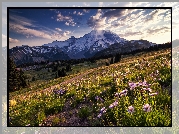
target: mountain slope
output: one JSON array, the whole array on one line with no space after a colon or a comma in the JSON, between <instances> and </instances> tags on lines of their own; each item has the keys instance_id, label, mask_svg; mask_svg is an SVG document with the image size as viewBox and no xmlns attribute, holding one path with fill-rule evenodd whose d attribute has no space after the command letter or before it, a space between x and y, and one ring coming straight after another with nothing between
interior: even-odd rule
<instances>
[{"instance_id":1,"label":"mountain slope","mask_svg":"<svg viewBox=\"0 0 179 134\"><path fill-rule=\"evenodd\" d=\"M99 56L112 54L113 55L117 53L120 53L131 52L135 50L145 48L149 48L151 46L156 45L146 40L133 40L131 41L127 41L124 43L116 43L109 46L108 48L104 49L101 51L95 54L94 57L99 57Z\"/></svg>"},{"instance_id":2,"label":"mountain slope","mask_svg":"<svg viewBox=\"0 0 179 134\"><path fill-rule=\"evenodd\" d=\"M38 62L50 60L52 61L57 60L61 60L65 59L66 60L70 59L68 55L66 54L61 50L54 47L38 46L32 47L25 45L19 47L15 47L9 50L9 54L14 60L16 64L17 65L25 63L36 62Z\"/></svg>"},{"instance_id":3,"label":"mountain slope","mask_svg":"<svg viewBox=\"0 0 179 134\"><path fill-rule=\"evenodd\" d=\"M72 59L89 58L93 57L96 53L99 53L104 51L119 52L124 51L128 52L141 48L145 48L149 47L154 44L144 40L135 40L129 41L125 39L121 38L115 33L112 32L108 30L92 30L90 33L86 34L82 37L78 38L76 38L73 36L70 38L64 41L54 41L51 43L45 44L41 46L30 47L24 45L19 47L15 47L11 49L10 50L10 56L12 56L17 64L20 64L26 62L35 62L49 60L65 60Z\"/></svg>"},{"instance_id":4,"label":"mountain slope","mask_svg":"<svg viewBox=\"0 0 179 134\"><path fill-rule=\"evenodd\" d=\"M72 37L65 41L55 41L51 43L45 44L42 46L48 46L61 48L64 52L64 53L68 54L70 58L76 58L74 59L81 58L85 58L90 57L86 54L84 53L88 52L90 56L91 55L95 55L93 54L95 53L109 47L112 44L122 42L125 40L121 38L116 34L112 32L103 30L92 30L90 33L86 34L82 37L78 38Z\"/></svg>"}]
</instances>

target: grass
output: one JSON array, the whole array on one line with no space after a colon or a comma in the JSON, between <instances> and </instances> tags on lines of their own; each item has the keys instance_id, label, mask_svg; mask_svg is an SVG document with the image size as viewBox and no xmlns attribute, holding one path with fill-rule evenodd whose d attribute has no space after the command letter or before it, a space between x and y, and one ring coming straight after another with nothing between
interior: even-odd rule
<instances>
[{"instance_id":1,"label":"grass","mask_svg":"<svg viewBox=\"0 0 179 134\"><path fill-rule=\"evenodd\" d=\"M79 68L84 67L83 72L52 80L46 84L36 85L32 90L23 89L14 93L10 93L10 99L12 103L9 108L9 115L11 118L10 126L26 126L28 123L31 126L40 126L38 125L47 126L171 126L171 72L171 49L166 49L155 52L143 53L133 56L126 56L118 63L107 66L103 66L103 64L99 64L99 67L91 69L83 65L88 63L85 63L74 67ZM60 96L53 93L53 88L48 90L44 90L45 88L53 86L58 84L59 89L67 90L66 94ZM145 112L142 107L148 103L151 109L149 112ZM134 106L134 112L130 113L128 111L129 106ZM116 106L109 108L114 102L119 102ZM152 89L152 92L145 90L147 88ZM151 93L158 93L152 97ZM122 93L126 89L127 94ZM100 110L105 107L106 110L102 111ZM117 96L116 93L120 93L122 94ZM73 81L67 81L73 78ZM60 84L61 82L65 82L67 83ZM130 85L132 82L135 86Z\"/></svg>"}]
</instances>

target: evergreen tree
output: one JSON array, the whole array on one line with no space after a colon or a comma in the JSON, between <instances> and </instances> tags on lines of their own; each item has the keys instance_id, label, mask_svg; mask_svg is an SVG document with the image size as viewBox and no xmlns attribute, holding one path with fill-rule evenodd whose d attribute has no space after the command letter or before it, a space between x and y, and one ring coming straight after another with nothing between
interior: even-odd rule
<instances>
[{"instance_id":1,"label":"evergreen tree","mask_svg":"<svg viewBox=\"0 0 179 134\"><path fill-rule=\"evenodd\" d=\"M121 58L121 54L117 53L119 54L116 54L115 58L114 63L120 62Z\"/></svg>"},{"instance_id":2,"label":"evergreen tree","mask_svg":"<svg viewBox=\"0 0 179 134\"><path fill-rule=\"evenodd\" d=\"M112 57L110 63L111 64L115 63L114 62L114 57Z\"/></svg>"},{"instance_id":3,"label":"evergreen tree","mask_svg":"<svg viewBox=\"0 0 179 134\"><path fill-rule=\"evenodd\" d=\"M18 78L16 71L16 66L14 62L10 57L9 59L9 73L8 71L9 75L8 73L9 77L9 91L15 91L17 89L18 85L17 76Z\"/></svg>"},{"instance_id":4,"label":"evergreen tree","mask_svg":"<svg viewBox=\"0 0 179 134\"><path fill-rule=\"evenodd\" d=\"M58 70L58 77L62 77L66 76L66 72L64 68L61 69L63 70Z\"/></svg>"},{"instance_id":5,"label":"evergreen tree","mask_svg":"<svg viewBox=\"0 0 179 134\"><path fill-rule=\"evenodd\" d=\"M18 90L22 87L26 87L27 85L26 81L25 80L25 76L23 71L21 70L16 69L16 66L13 60L14 59L9 58L9 73L8 71L9 79L9 91L14 91Z\"/></svg>"},{"instance_id":6,"label":"evergreen tree","mask_svg":"<svg viewBox=\"0 0 179 134\"><path fill-rule=\"evenodd\" d=\"M21 70L20 68L19 75L20 86L25 87L28 85L26 81L26 78L24 72L23 73L22 69Z\"/></svg>"},{"instance_id":7,"label":"evergreen tree","mask_svg":"<svg viewBox=\"0 0 179 134\"><path fill-rule=\"evenodd\" d=\"M32 78L32 81L35 81L36 79L34 75Z\"/></svg>"},{"instance_id":8,"label":"evergreen tree","mask_svg":"<svg viewBox=\"0 0 179 134\"><path fill-rule=\"evenodd\" d=\"M69 64L67 64L66 69L67 72L72 70L71 67L71 65Z\"/></svg>"}]
</instances>

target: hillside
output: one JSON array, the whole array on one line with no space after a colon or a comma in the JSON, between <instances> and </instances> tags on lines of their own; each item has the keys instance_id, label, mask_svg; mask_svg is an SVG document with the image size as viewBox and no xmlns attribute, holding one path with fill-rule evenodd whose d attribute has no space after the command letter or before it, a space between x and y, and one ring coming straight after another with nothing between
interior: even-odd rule
<instances>
[{"instance_id":1,"label":"hillside","mask_svg":"<svg viewBox=\"0 0 179 134\"><path fill-rule=\"evenodd\" d=\"M77 73L50 81L49 83L36 85L28 89L24 89L21 91L10 93L9 115L10 119L9 125L12 126L171 126L171 49L162 49L162 50L137 54L133 56L127 56L122 58L120 62L107 66L103 66L91 69L87 69L82 72Z\"/></svg>"}]
</instances>

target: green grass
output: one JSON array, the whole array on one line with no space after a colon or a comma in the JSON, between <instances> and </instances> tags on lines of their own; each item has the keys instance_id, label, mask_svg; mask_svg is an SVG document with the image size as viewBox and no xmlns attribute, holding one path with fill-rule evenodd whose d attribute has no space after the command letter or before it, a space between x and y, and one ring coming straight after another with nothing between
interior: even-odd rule
<instances>
[{"instance_id":1,"label":"green grass","mask_svg":"<svg viewBox=\"0 0 179 134\"><path fill-rule=\"evenodd\" d=\"M98 68L94 68L96 65L84 66L85 63L73 66L74 74L61 78L56 79L40 85L34 85L33 89L23 89L14 93L10 93L10 100L14 100L17 102L15 106L10 107L9 113L12 120L10 123L11 126L24 126L28 124L32 126L45 125L46 120L50 121L52 126L64 126L65 122L72 121L65 125L73 126L81 126L85 125L94 126L171 126L171 96L169 91L171 91L171 53L170 49L165 49L157 52L143 53L133 56L126 56L118 63L107 66L104 65L105 61L99 60ZM48 87L59 84L70 79L72 78L76 78L72 81L57 86L68 91L66 94L62 96L55 95L52 91L52 89L48 90L42 90ZM144 82L145 79L152 89L152 93L159 93L155 96L150 96L149 91L140 90L146 86L137 86L132 90L130 89L129 82L139 83L140 82ZM151 112L144 112L142 106L148 103L151 107ZM127 89L127 95L118 98L115 94ZM100 110L105 106L106 111L100 118L96 117L100 114ZM132 114L127 111L129 106L134 106L134 111ZM112 108L108 107L118 99L118 105ZM63 117L64 121L60 121L57 117L65 112L66 113ZM96 95L102 98L102 100L95 100ZM75 113L75 119L71 118L71 113ZM81 67L81 71L76 74L78 71ZM82 78L77 77L83 74ZM86 121L86 125L82 123ZM88 71L89 73L84 73ZM49 117L53 116L53 118Z\"/></svg>"}]
</instances>

